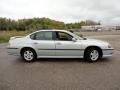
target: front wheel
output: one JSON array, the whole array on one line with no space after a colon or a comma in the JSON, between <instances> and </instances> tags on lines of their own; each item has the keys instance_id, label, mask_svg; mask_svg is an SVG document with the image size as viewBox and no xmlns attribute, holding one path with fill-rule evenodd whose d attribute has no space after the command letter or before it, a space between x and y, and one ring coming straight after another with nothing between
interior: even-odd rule
<instances>
[{"instance_id":1,"label":"front wheel","mask_svg":"<svg viewBox=\"0 0 120 90\"><path fill-rule=\"evenodd\" d=\"M35 54L34 50L30 49L24 49L22 52L22 57L25 61L30 62L34 61L36 58L36 52Z\"/></svg>"},{"instance_id":2,"label":"front wheel","mask_svg":"<svg viewBox=\"0 0 120 90\"><path fill-rule=\"evenodd\" d=\"M97 61L100 57L100 53L98 49L94 48L92 48L88 49L85 53L85 54L84 58L88 61L93 62Z\"/></svg>"}]
</instances>

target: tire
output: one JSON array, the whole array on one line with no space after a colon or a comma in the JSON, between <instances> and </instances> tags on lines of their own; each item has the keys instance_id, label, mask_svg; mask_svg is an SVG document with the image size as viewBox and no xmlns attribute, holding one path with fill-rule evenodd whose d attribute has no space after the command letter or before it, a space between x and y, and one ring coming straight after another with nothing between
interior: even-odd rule
<instances>
[{"instance_id":1,"label":"tire","mask_svg":"<svg viewBox=\"0 0 120 90\"><path fill-rule=\"evenodd\" d=\"M100 57L100 53L98 49L96 48L90 48L86 50L85 53L84 57L87 61L92 62L96 62L99 58L100 60L101 55Z\"/></svg>"},{"instance_id":2,"label":"tire","mask_svg":"<svg viewBox=\"0 0 120 90\"><path fill-rule=\"evenodd\" d=\"M21 55L24 60L24 61L28 62L32 62L35 61L35 60L37 56L34 50L27 48L29 49L26 49L22 50L22 51Z\"/></svg>"}]
</instances>

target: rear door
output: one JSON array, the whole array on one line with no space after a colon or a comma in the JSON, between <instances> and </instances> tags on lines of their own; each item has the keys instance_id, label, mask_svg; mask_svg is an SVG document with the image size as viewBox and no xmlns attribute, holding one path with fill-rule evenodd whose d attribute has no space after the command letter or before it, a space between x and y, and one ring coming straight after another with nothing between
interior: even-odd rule
<instances>
[{"instance_id":1,"label":"rear door","mask_svg":"<svg viewBox=\"0 0 120 90\"><path fill-rule=\"evenodd\" d=\"M31 38L33 38L33 43L34 47L38 50L37 51L38 56L55 56L55 41L53 39L53 32L51 31L41 31L36 33L32 35L34 36L31 35Z\"/></svg>"}]
</instances>

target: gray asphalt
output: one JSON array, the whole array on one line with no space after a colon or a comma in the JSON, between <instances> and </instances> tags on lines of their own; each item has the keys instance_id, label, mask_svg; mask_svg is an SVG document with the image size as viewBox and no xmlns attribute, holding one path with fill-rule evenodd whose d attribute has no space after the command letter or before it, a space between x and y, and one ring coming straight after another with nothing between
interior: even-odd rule
<instances>
[{"instance_id":1,"label":"gray asphalt","mask_svg":"<svg viewBox=\"0 0 120 90\"><path fill-rule=\"evenodd\" d=\"M35 62L31 63L27 63L23 61L20 57L12 56L8 55L6 49L6 45L8 44L0 44L0 90L120 90L120 51L115 50L115 52L114 56L110 58L106 58L94 63L88 63L83 60L85 59L39 59Z\"/></svg>"}]
</instances>

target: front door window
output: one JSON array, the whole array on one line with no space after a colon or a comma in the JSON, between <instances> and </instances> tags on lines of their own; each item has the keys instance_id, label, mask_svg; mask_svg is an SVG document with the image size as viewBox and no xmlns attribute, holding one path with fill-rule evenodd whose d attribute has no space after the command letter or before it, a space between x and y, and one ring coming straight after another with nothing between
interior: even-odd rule
<instances>
[{"instance_id":1,"label":"front door window","mask_svg":"<svg viewBox=\"0 0 120 90\"><path fill-rule=\"evenodd\" d=\"M72 38L74 38L70 35L64 32L56 32L56 40L65 41L72 41Z\"/></svg>"}]
</instances>

